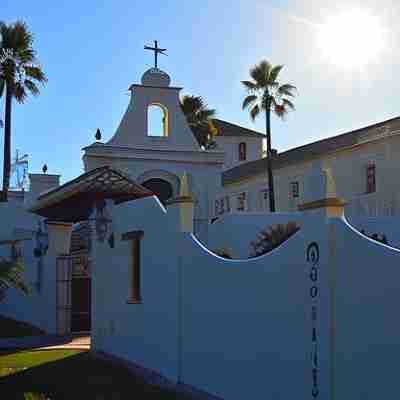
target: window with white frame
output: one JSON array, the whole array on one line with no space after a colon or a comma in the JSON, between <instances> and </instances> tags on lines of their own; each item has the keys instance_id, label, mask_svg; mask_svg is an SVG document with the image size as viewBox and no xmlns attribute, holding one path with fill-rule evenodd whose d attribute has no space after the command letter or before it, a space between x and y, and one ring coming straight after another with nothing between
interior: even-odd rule
<instances>
[{"instance_id":1,"label":"window with white frame","mask_svg":"<svg viewBox=\"0 0 400 400\"><path fill-rule=\"evenodd\" d=\"M237 201L236 206L236 210L239 211L246 211L247 209L247 194L246 192L242 192L238 194L237 193L236 199Z\"/></svg>"}]
</instances>

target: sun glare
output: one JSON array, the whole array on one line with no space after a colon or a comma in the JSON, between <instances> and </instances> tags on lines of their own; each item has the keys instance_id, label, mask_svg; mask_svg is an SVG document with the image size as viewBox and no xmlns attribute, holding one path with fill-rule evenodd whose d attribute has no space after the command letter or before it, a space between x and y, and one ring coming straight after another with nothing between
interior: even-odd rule
<instances>
[{"instance_id":1,"label":"sun glare","mask_svg":"<svg viewBox=\"0 0 400 400\"><path fill-rule=\"evenodd\" d=\"M364 9L354 8L341 11L330 17L322 24L318 27L317 38L319 47L325 60L343 69L361 69L377 59L384 48L385 42L383 24L379 17L372 14Z\"/></svg>"}]
</instances>

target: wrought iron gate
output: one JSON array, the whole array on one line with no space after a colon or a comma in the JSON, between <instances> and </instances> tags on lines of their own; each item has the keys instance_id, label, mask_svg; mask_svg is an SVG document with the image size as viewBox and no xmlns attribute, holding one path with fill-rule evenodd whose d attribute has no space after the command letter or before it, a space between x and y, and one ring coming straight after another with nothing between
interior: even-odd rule
<instances>
[{"instance_id":1,"label":"wrought iron gate","mask_svg":"<svg viewBox=\"0 0 400 400\"><path fill-rule=\"evenodd\" d=\"M57 307L57 334L64 334L72 332L89 331L90 329L91 288L90 269L89 257L86 251L82 253L66 256L61 256L57 258L57 291L56 295Z\"/></svg>"},{"instance_id":2,"label":"wrought iron gate","mask_svg":"<svg viewBox=\"0 0 400 400\"><path fill-rule=\"evenodd\" d=\"M90 259L87 252L81 252L72 256L72 270L71 293L71 331L75 332L90 331L91 319L91 288L90 265Z\"/></svg>"},{"instance_id":3,"label":"wrought iron gate","mask_svg":"<svg viewBox=\"0 0 400 400\"><path fill-rule=\"evenodd\" d=\"M72 269L72 256L58 256L56 263L56 326L57 334L62 335L71 332L71 291Z\"/></svg>"}]
</instances>

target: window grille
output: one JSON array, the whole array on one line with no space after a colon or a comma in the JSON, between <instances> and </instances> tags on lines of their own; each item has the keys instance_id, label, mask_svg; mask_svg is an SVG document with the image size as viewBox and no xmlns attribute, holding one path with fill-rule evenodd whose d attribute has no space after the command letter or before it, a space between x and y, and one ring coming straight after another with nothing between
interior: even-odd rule
<instances>
[{"instance_id":1,"label":"window grille","mask_svg":"<svg viewBox=\"0 0 400 400\"><path fill-rule=\"evenodd\" d=\"M247 147L245 142L241 142L239 145L239 161L246 161L247 157Z\"/></svg>"},{"instance_id":2,"label":"window grille","mask_svg":"<svg viewBox=\"0 0 400 400\"><path fill-rule=\"evenodd\" d=\"M367 193L372 193L376 191L376 167L374 163L370 163L367 167Z\"/></svg>"}]
</instances>

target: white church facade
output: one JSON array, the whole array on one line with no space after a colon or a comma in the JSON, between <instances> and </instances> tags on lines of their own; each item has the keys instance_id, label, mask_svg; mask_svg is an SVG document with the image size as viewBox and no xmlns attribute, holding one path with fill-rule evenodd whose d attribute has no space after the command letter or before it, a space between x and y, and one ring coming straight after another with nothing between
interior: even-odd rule
<instances>
[{"instance_id":1,"label":"white church facade","mask_svg":"<svg viewBox=\"0 0 400 400\"><path fill-rule=\"evenodd\" d=\"M170 78L165 72L152 68L143 75L141 84L130 85L131 100L119 126L111 139L106 143L98 142L84 148L84 160L85 172L105 164L125 171L137 182L154 190L164 188L163 201L174 197L179 191L179 179L184 173L188 174L190 191L196 200L195 218L201 227L212 219L228 212L268 212L268 183L266 168L265 136L261 133L218 119L213 121L218 131L215 150L205 150L200 148L189 127L179 105L179 93L182 88L170 86ZM273 150L273 164L276 193L277 212L297 211L299 205L312 199L316 188L309 186L311 181L307 178L316 163L321 163L332 170L338 195L347 201L346 212L348 216L392 216L400 214L400 193L397 182L398 157L400 142L400 118L393 119L279 153ZM162 135L153 135L150 130L149 111L151 107L158 107L163 115Z\"/></svg>"}]
</instances>

